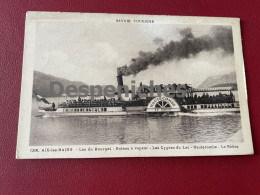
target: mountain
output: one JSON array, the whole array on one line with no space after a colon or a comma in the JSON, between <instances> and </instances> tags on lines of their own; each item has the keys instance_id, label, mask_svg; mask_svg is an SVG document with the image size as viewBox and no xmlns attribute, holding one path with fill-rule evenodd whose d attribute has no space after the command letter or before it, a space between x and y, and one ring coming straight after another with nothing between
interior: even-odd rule
<instances>
[{"instance_id":1,"label":"mountain","mask_svg":"<svg viewBox=\"0 0 260 195\"><path fill-rule=\"evenodd\" d=\"M64 87L64 91L68 85L73 85L77 87L77 88L81 85L86 85L85 83L76 81L72 81L65 79L57 77L47 74L38 71L34 71L33 82L33 91L38 94L44 97L51 97L52 95L50 89L50 82L53 81L60 82ZM59 88L58 87L54 87L54 92L57 94L59 92Z\"/></svg>"},{"instance_id":2,"label":"mountain","mask_svg":"<svg viewBox=\"0 0 260 195\"><path fill-rule=\"evenodd\" d=\"M217 87L232 86L237 84L236 75L236 73L234 72L229 73L231 74L226 74L215 76L211 76L209 77L203 82L198 86L198 88L202 88Z\"/></svg>"},{"instance_id":3,"label":"mountain","mask_svg":"<svg viewBox=\"0 0 260 195\"><path fill-rule=\"evenodd\" d=\"M231 87L235 90L237 90L237 83L225 83L223 84L219 84L212 86L213 88L216 87Z\"/></svg>"}]
</instances>

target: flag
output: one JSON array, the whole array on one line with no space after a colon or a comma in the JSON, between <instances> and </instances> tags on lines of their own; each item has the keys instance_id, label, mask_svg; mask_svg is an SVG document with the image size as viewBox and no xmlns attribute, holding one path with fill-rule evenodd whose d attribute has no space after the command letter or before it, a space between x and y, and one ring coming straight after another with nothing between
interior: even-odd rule
<instances>
[{"instance_id":1,"label":"flag","mask_svg":"<svg viewBox=\"0 0 260 195\"><path fill-rule=\"evenodd\" d=\"M36 96L36 100L39 102L41 102L41 101L45 103L46 104L50 104L45 98L39 95L34 95Z\"/></svg>"}]
</instances>

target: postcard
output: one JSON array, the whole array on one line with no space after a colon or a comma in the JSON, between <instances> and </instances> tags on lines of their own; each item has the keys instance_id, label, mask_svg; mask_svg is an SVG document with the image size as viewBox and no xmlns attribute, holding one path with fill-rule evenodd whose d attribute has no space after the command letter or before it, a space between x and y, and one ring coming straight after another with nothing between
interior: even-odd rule
<instances>
[{"instance_id":1,"label":"postcard","mask_svg":"<svg viewBox=\"0 0 260 195\"><path fill-rule=\"evenodd\" d=\"M244 65L241 40L240 23L239 18L170 16L114 14L35 12L27 12L26 19L21 94L16 158L21 159L56 158L92 158L125 157L207 156L228 155L246 155L254 153L252 143Z\"/></svg>"}]
</instances>

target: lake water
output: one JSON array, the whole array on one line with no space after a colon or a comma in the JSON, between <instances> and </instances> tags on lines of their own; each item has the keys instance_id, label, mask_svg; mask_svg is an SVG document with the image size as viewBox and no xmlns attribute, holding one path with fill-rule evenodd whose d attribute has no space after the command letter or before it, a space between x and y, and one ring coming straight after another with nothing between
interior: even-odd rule
<instances>
[{"instance_id":1,"label":"lake water","mask_svg":"<svg viewBox=\"0 0 260 195\"><path fill-rule=\"evenodd\" d=\"M30 138L30 145L32 146L79 145L118 144L158 144L191 143L219 143L228 141L233 136L236 134L241 134L241 121L240 114L210 115L191 115L172 117L159 117L137 116L119 116L77 117L73 116L63 117L35 117L38 115L37 108L37 103L33 99L32 116ZM242 137L240 137L240 141L242 141Z\"/></svg>"}]
</instances>

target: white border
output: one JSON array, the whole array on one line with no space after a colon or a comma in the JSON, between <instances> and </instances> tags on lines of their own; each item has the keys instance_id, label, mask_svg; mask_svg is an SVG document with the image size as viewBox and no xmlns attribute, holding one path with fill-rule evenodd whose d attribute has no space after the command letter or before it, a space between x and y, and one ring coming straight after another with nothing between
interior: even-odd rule
<instances>
[{"instance_id":1,"label":"white border","mask_svg":"<svg viewBox=\"0 0 260 195\"><path fill-rule=\"evenodd\" d=\"M26 17L25 31L24 50L20 107L18 133L16 158L21 159L54 158L89 158L112 157L146 157L169 156L200 156L223 155L238 155L253 154L253 148L248 109L247 91L245 77L244 64L242 50L241 36L239 18L205 17L168 16L144 15L112 14L80 13L69 13L47 12L27 12ZM31 119L32 93L33 74L34 64L35 39L36 25L36 21L58 21L100 23L114 23L116 19L146 20L154 20L156 24L172 24L227 25L232 26L237 80L241 114L242 130L244 143L229 144L225 143L219 144L206 143L196 144L145 144L113 145L88 145L82 146L78 145L68 146L40 146L42 147L29 146L30 127ZM139 147L148 147L148 150L116 150L116 147L132 148ZM108 148L111 147L111 150L105 151L80 151L80 149L97 148ZM194 149L193 146L216 146L216 149ZM179 149L163 150L162 147L177 147L192 147L189 149ZM30 152L31 149L46 150L51 148L53 152ZM56 149L72 148L73 151L54 152ZM234 145L239 148L222 148L229 145ZM151 149L154 147L159 147L158 150Z\"/></svg>"}]
</instances>

